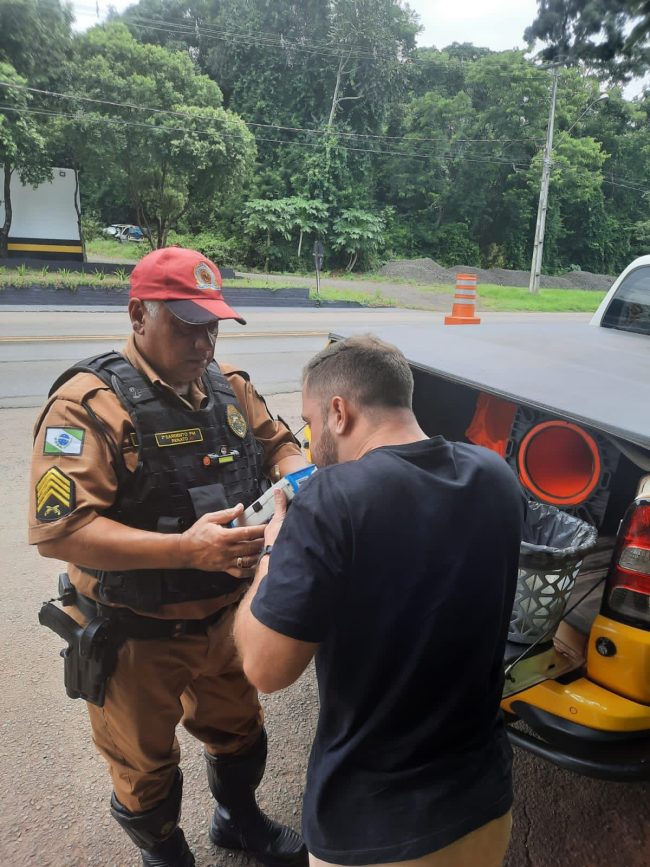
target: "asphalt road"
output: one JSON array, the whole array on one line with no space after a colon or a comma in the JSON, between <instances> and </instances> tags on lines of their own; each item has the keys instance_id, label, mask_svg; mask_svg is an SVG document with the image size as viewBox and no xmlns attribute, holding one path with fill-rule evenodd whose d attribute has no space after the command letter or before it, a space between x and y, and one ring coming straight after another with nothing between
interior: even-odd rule
<instances>
[{"instance_id":1,"label":"asphalt road","mask_svg":"<svg viewBox=\"0 0 650 867\"><path fill-rule=\"evenodd\" d=\"M65 698L58 652L62 641L36 624L39 603L52 596L59 564L43 560L26 543L25 521L31 425L52 379L72 361L120 344L126 333L123 313L3 311L0 323L0 415L5 444L0 453L0 475L4 508L0 509L0 603L4 614L0 621L0 864L24 867L136 867L140 862L135 850L108 814L109 781L103 764L91 745L83 704ZM568 774L524 753L516 752L514 829L505 867L648 867L650 863L650 785L609 784ZM432 327L432 340L442 320L434 314L391 310L265 310L247 310L248 328L235 338L237 326L228 322L220 339L218 356L248 369L261 392L271 395L270 405L293 425L299 424L299 367L324 344L325 334L342 323L372 328L391 320ZM310 670L290 691L264 700L270 739L270 763L260 791L261 803L276 817L298 827L305 764L318 708L313 676ZM183 825L200 867L240 867L247 859L210 848L205 829L211 806L199 745L180 731L185 781Z\"/></svg>"},{"instance_id":2,"label":"asphalt road","mask_svg":"<svg viewBox=\"0 0 650 867\"><path fill-rule=\"evenodd\" d=\"M88 311L54 310L4 310L0 314L0 408L40 406L55 377L75 361L122 346L129 330L126 312L113 309ZM241 313L247 320L246 328L231 321L223 322L218 344L218 357L223 361L237 365L248 372L262 394L286 393L299 389L301 367L324 345L328 332L343 324L372 328L391 322L409 323L431 321L433 327L441 322L440 315L405 310L350 308L310 308L304 309L242 308Z\"/></svg>"}]
</instances>

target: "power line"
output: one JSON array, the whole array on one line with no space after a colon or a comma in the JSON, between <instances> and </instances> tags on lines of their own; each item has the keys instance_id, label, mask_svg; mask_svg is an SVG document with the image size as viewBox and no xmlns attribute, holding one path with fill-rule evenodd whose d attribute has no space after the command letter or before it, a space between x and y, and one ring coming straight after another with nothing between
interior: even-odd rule
<instances>
[{"instance_id":1,"label":"power line","mask_svg":"<svg viewBox=\"0 0 650 867\"><path fill-rule=\"evenodd\" d=\"M346 54L350 57L369 58L384 57L402 63L424 64L438 66L441 72L449 74L466 73L471 66L485 58L439 58L423 57L417 54L428 49L443 52L433 46L413 49L413 53L404 60L396 57L394 53L379 50L365 51L341 42L315 42L302 37L299 41L286 37L282 34L238 28L230 23L226 29L207 25L197 18L187 19L140 15L136 12L130 14L128 9L117 19L123 23L130 24L141 29L151 29L182 36L203 36L227 42L236 41L286 50L287 48L330 57ZM73 3L74 10L82 10L91 15L98 14L99 5ZM489 69L489 74L503 76L513 81L513 69L504 66L501 70ZM547 69L531 64L528 68L536 73L546 73ZM497 57L505 52L492 51L484 57ZM569 81L560 82L560 86L568 89ZM429 90L448 90L444 85Z\"/></svg>"},{"instance_id":2,"label":"power line","mask_svg":"<svg viewBox=\"0 0 650 867\"><path fill-rule=\"evenodd\" d=\"M115 126L140 128L150 132L162 133L169 132L187 132L187 127L155 126L145 123L95 115L82 115L49 110L0 105L0 109L18 114L33 114L51 117L62 117L75 120L85 119L91 122ZM422 160L436 159L441 161L501 165L510 165L515 169L528 169L531 164L518 162L510 159L484 158L454 154L443 154L432 152L408 153L332 145L334 149L383 156L396 156ZM602 182L615 187L619 187L644 194L650 194L650 185L643 187L641 181L603 176ZM319 147L317 143L293 142L279 139L261 138L263 142L285 146ZM222 138L239 140L238 136L220 132ZM198 116L193 120L202 120Z\"/></svg>"},{"instance_id":3,"label":"power line","mask_svg":"<svg viewBox=\"0 0 650 867\"><path fill-rule=\"evenodd\" d=\"M170 23L170 20L128 15L122 19L127 25L143 30L152 30L178 36L195 36L230 43L234 41L250 46L259 46L284 50L290 49L318 56L339 58L345 55L346 59L374 59L378 57L404 64L437 66L441 72L449 75L466 72L476 61L472 59L456 61L452 58L444 59L420 57L417 53L418 49L414 49L414 53L402 59L394 55L355 49L344 43L328 43L314 46L289 40L280 34L276 37L272 34L251 32L244 34L208 27L197 22L193 24ZM504 76L512 80L513 69L490 69L490 74ZM530 69L541 73L545 71L531 64Z\"/></svg>"},{"instance_id":4,"label":"power line","mask_svg":"<svg viewBox=\"0 0 650 867\"><path fill-rule=\"evenodd\" d=\"M119 108L125 108L183 118L194 119L195 116L187 112L139 105L127 102L122 102L88 97L84 95L59 92L10 82L0 81L0 86L7 88L59 98L67 99ZM248 126L324 136L333 135L338 137L355 138L367 138L381 140L401 141L407 143L414 141L430 143L447 142L445 138L401 136L394 136L365 133L358 133L326 129L315 129L285 126L241 120ZM535 138L499 139L468 139L460 138L454 140L454 144L500 144L523 143L539 144Z\"/></svg>"},{"instance_id":5,"label":"power line","mask_svg":"<svg viewBox=\"0 0 650 867\"><path fill-rule=\"evenodd\" d=\"M609 185L626 189L637 192L641 192L645 195L650 195L650 184L645 187L637 186L632 184L626 183L619 179L617 180L603 176L603 182Z\"/></svg>"},{"instance_id":6,"label":"power line","mask_svg":"<svg viewBox=\"0 0 650 867\"><path fill-rule=\"evenodd\" d=\"M205 37L227 42L238 41L250 45L260 45L264 47L294 50L328 57L344 55L349 58L370 59L382 58L402 63L413 63L439 67L441 72L450 73L464 72L472 64L477 62L473 59L435 58L417 56L419 52L427 49L414 47L413 53L404 58L397 56L395 52L385 52L380 49L368 50L343 42L330 41L326 42L315 42L304 37L299 40L284 36L284 34L238 28L229 25L224 28L207 25L198 18L185 19L143 15L127 10L118 18L122 22L140 29L149 29L174 35ZM498 74L512 78L512 68L499 70L490 70L492 74ZM84 9L90 14L95 13L95 7L75 3L75 8ZM545 73L542 68L531 65L530 69ZM496 56L502 52L492 52L489 56Z\"/></svg>"},{"instance_id":7,"label":"power line","mask_svg":"<svg viewBox=\"0 0 650 867\"><path fill-rule=\"evenodd\" d=\"M4 105L0 105L0 110L10 111L19 114L33 114L54 117L63 117L76 120L86 119L93 123L101 123L116 126L144 128L148 131L161 133L177 131L182 132L188 132L186 127L155 126L151 124L102 116L37 109ZM397 151L380 150L346 146L333 144L331 148L348 152L365 153L375 155L404 157L423 160L435 159L445 161L471 162L500 165L509 165L520 168L528 168L528 164L518 163L510 159L482 158L475 156L461 156L453 154L447 155L429 151L419 153L415 152L408 153ZM318 147L319 143L289 141L264 137L257 140L290 147ZM219 131L220 137L239 140L238 136ZM194 120L199 121L204 119L195 116Z\"/></svg>"}]
</instances>

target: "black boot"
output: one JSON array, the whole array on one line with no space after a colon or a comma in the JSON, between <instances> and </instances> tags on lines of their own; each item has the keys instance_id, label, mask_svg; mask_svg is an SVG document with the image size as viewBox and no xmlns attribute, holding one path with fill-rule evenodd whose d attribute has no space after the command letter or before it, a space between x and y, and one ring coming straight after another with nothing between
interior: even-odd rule
<instances>
[{"instance_id":1,"label":"black boot","mask_svg":"<svg viewBox=\"0 0 650 867\"><path fill-rule=\"evenodd\" d=\"M176 778L168 796L163 802L153 809L143 813L132 813L124 808L113 794L111 801L111 814L141 850L143 864L147 867L195 867L195 860L187 844L183 832L178 826L180 817L182 793L182 774L178 768Z\"/></svg>"},{"instance_id":2,"label":"black boot","mask_svg":"<svg viewBox=\"0 0 650 867\"><path fill-rule=\"evenodd\" d=\"M259 808L255 799L255 791L261 781L266 763L267 747L266 733L263 731L258 742L244 754L216 757L205 752L210 789L217 802L209 831L210 840L217 846L229 849L243 850L268 867L302 867L308 864L307 851L301 838L295 831L268 818Z\"/></svg>"}]
</instances>

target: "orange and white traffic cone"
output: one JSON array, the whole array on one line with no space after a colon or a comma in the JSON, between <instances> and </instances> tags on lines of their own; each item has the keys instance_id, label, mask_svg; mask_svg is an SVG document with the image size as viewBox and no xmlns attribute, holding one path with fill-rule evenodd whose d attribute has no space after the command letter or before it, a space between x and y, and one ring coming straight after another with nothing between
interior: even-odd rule
<instances>
[{"instance_id":1,"label":"orange and white traffic cone","mask_svg":"<svg viewBox=\"0 0 650 867\"><path fill-rule=\"evenodd\" d=\"M476 293L477 275L458 273L456 281L456 286L451 315L445 317L444 322L445 325L480 324L481 320L475 316Z\"/></svg>"}]
</instances>

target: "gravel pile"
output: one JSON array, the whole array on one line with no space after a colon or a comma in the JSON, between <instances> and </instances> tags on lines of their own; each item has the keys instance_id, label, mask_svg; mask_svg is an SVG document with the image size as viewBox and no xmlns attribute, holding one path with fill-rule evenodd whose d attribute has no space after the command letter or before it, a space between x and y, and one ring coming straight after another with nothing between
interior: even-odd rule
<instances>
[{"instance_id":1,"label":"gravel pile","mask_svg":"<svg viewBox=\"0 0 650 867\"><path fill-rule=\"evenodd\" d=\"M518 287L526 287L529 285L530 275L530 271L514 270L510 270L498 268L492 269L489 273L493 275L495 279L491 281L499 285ZM543 288L572 288L570 283L563 277L541 275L540 284Z\"/></svg>"},{"instance_id":2,"label":"gravel pile","mask_svg":"<svg viewBox=\"0 0 650 867\"><path fill-rule=\"evenodd\" d=\"M474 273L478 275L479 283L513 287L528 287L530 278L530 272L521 270L510 270L501 268L487 269L479 269L464 265L462 266L454 266L448 270L453 273ZM574 288L566 278L562 277L542 275L540 281L541 288L560 288L567 289Z\"/></svg>"},{"instance_id":3,"label":"gravel pile","mask_svg":"<svg viewBox=\"0 0 650 867\"><path fill-rule=\"evenodd\" d=\"M585 271L574 271L565 275L572 288L592 290L608 291L617 277L610 275L600 275Z\"/></svg>"},{"instance_id":4,"label":"gravel pile","mask_svg":"<svg viewBox=\"0 0 650 867\"><path fill-rule=\"evenodd\" d=\"M465 265L457 265L447 269L429 257L409 260L398 260L385 264L379 271L380 275L400 279L404 279L425 284L454 284L458 273L477 274L479 284L489 284L514 287L527 287L529 283L529 271L511 270L501 268L483 269ZM541 276L540 284L542 288L575 289L605 291L609 289L615 278L609 275L599 275L584 271L575 271L562 276Z\"/></svg>"},{"instance_id":5,"label":"gravel pile","mask_svg":"<svg viewBox=\"0 0 650 867\"><path fill-rule=\"evenodd\" d=\"M547 288L570 289L575 288L566 277L541 275L540 280L540 286L543 288ZM526 279L525 286L529 286L529 272L521 272L526 274ZM591 288L589 287L579 287L582 288Z\"/></svg>"},{"instance_id":6,"label":"gravel pile","mask_svg":"<svg viewBox=\"0 0 650 867\"><path fill-rule=\"evenodd\" d=\"M424 283L453 283L454 277L449 271L430 258L421 258L409 260L399 260L388 263L379 270L380 275L401 279L406 279Z\"/></svg>"}]
</instances>

